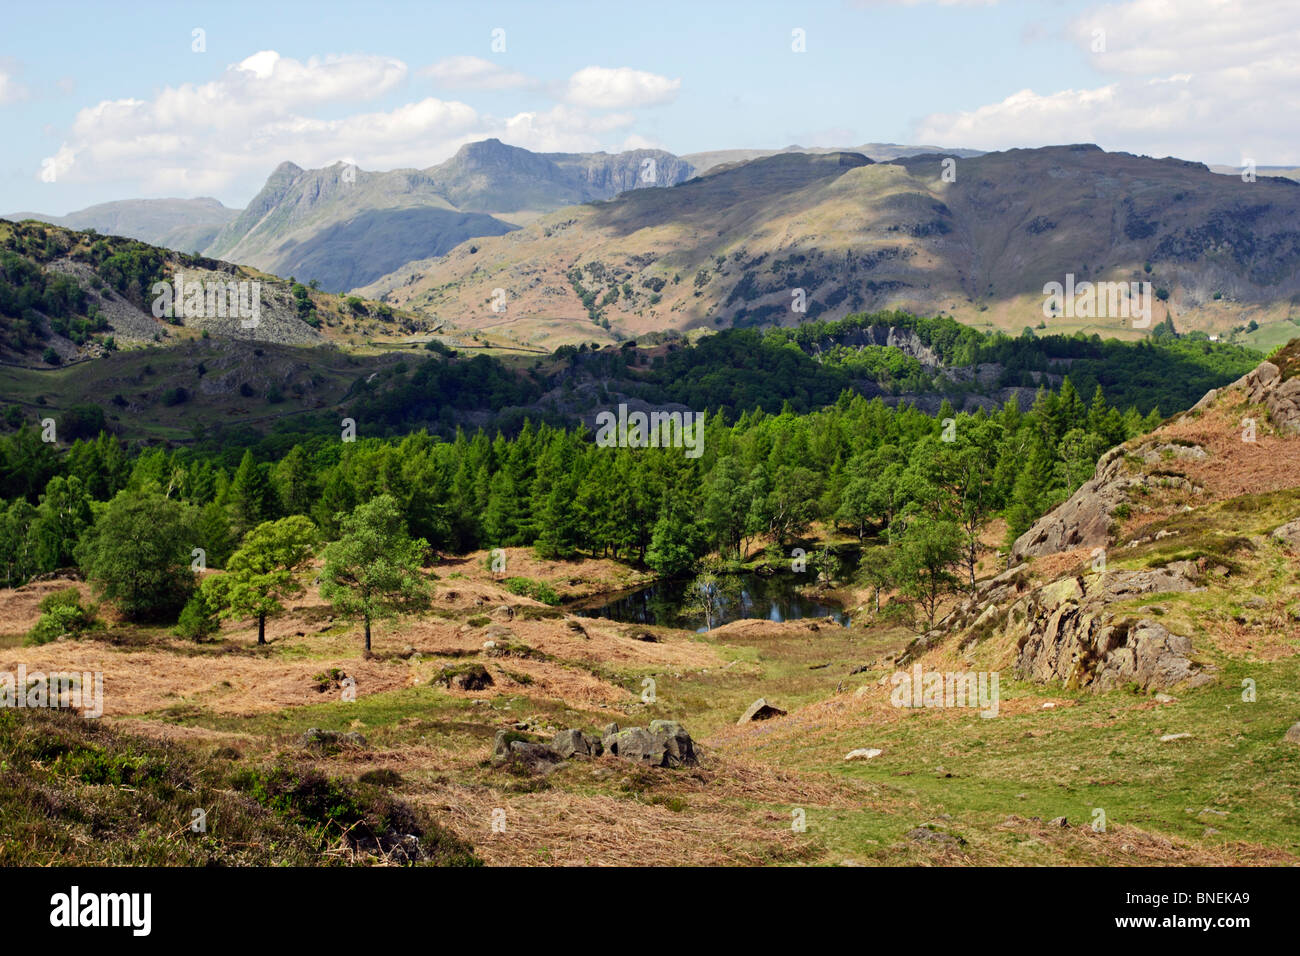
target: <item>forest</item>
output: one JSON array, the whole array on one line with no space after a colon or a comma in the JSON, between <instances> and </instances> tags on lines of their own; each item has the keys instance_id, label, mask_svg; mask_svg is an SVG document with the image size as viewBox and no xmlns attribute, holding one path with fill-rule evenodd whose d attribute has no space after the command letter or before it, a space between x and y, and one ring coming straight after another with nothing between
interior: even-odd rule
<instances>
[{"instance_id":1,"label":"forest","mask_svg":"<svg viewBox=\"0 0 1300 956\"><path fill-rule=\"evenodd\" d=\"M173 622L182 612L206 621L223 610L276 607L247 597L273 579L285 584L319 545L371 549L357 568L400 552L408 557L391 575L409 583L440 554L529 545L542 557L602 556L643 566L664 577L695 573L704 561L723 566L750 558L757 548L776 558L826 532L891 549L892 560L922 564L897 570L898 581L948 589L974 580L978 538L990 519L1005 517L1008 542L1089 478L1102 451L1159 423L1157 415L1111 407L1099 389L1085 402L1067 378L1057 392L1041 390L1028 410L1013 400L995 412L956 413L946 405L936 416L844 391L830 406L811 413L746 411L732 423L719 411L707 417L702 456L689 459L680 448L603 448L586 429L527 424L515 435L458 432L450 442L421 431L398 438L314 436L265 461L246 449L236 467L195 449L129 448L106 431L60 450L26 425L0 440L0 586L16 586L42 573L75 566L128 616ZM199 591L195 569L242 570L256 582L241 602L214 584ZM239 575L217 577L233 588Z\"/></svg>"}]
</instances>

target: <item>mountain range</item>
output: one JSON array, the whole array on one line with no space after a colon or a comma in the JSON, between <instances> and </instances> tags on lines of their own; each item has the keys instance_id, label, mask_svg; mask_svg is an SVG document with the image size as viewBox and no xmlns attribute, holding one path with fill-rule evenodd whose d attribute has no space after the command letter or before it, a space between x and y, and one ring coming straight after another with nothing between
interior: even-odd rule
<instances>
[{"instance_id":1,"label":"mountain range","mask_svg":"<svg viewBox=\"0 0 1300 956\"><path fill-rule=\"evenodd\" d=\"M826 149L791 146L781 150L725 150L679 157L662 150L640 149L617 153L537 153L490 139L465 145L447 161L421 170L367 171L343 162L319 169L305 169L291 162L281 162L245 209L232 209L211 198L125 200L96 205L61 217L31 211L4 215L12 221L34 219L76 230L92 229L186 252L217 257L282 275L317 280L323 290L341 292L372 282L412 260L441 256L469 238L501 235L561 207L611 198L627 190L676 185L714 166L788 152L823 153ZM858 148L883 159L929 151L930 147L872 144Z\"/></svg>"},{"instance_id":2,"label":"mountain range","mask_svg":"<svg viewBox=\"0 0 1300 956\"><path fill-rule=\"evenodd\" d=\"M1292 325L1300 283L1300 187L1291 179L1261 176L1254 182L1215 173L1200 163L1108 152L1087 144L1004 151L965 158L933 154L876 162L859 153L784 153L715 167L671 189L625 193L608 202L565 208L500 237L460 246L445 256L412 262L360 290L362 294L477 328L503 330L535 343L605 341L659 330L785 324L881 308L950 315L972 326L1019 332L1026 326L1124 336L1142 334L1129 316L1045 311L1045 284L1107 281L1139 284L1156 324L1168 318L1181 331L1224 333L1250 322Z\"/></svg>"},{"instance_id":3,"label":"mountain range","mask_svg":"<svg viewBox=\"0 0 1300 956\"><path fill-rule=\"evenodd\" d=\"M1300 193L1284 168L1260 167L1255 183L1198 163L1106 152L1089 144L998 152L875 143L849 149L718 150L677 156L659 149L609 153L536 153L492 139L466 145L447 161L421 170L368 171L342 162L316 170L282 162L243 211L210 199L127 200L95 206L60 218L25 212L11 216L112 233L318 283L321 290L380 298L432 320L489 330L540 345L612 340L657 330L781 324L890 307L953 316L970 325L1015 331L1048 323L1057 331L1136 335L1127 317L1044 315L1044 284L1073 280L1151 283L1157 320L1218 335L1248 325L1277 326L1297 318Z\"/></svg>"}]
</instances>

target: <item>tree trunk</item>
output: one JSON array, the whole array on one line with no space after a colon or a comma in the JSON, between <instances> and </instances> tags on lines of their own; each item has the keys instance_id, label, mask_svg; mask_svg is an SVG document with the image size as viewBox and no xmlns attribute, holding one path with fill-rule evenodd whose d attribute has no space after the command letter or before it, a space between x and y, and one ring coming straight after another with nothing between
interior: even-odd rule
<instances>
[{"instance_id":1,"label":"tree trunk","mask_svg":"<svg viewBox=\"0 0 1300 956\"><path fill-rule=\"evenodd\" d=\"M369 615L365 615L364 621L365 651L367 657L371 652L371 623Z\"/></svg>"},{"instance_id":2,"label":"tree trunk","mask_svg":"<svg viewBox=\"0 0 1300 956\"><path fill-rule=\"evenodd\" d=\"M263 611L258 618L258 644L262 645L266 644L265 635L265 625L266 615Z\"/></svg>"}]
</instances>

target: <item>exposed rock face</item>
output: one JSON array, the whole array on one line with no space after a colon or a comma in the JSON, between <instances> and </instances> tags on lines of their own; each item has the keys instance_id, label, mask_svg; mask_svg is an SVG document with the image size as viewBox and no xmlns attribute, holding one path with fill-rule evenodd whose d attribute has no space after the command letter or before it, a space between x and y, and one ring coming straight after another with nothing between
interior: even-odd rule
<instances>
[{"instance_id":1,"label":"exposed rock face","mask_svg":"<svg viewBox=\"0 0 1300 956\"><path fill-rule=\"evenodd\" d=\"M1040 519L1015 541L1012 550L1013 559L1018 560L1083 547L1098 547L1107 544L1112 513L1125 499L1129 488L1143 483L1142 477L1126 475L1124 459L1125 446L1118 446L1102 455L1093 478L1080 487L1068 500Z\"/></svg>"},{"instance_id":2,"label":"exposed rock face","mask_svg":"<svg viewBox=\"0 0 1300 956\"><path fill-rule=\"evenodd\" d=\"M1300 433L1300 375L1286 377L1279 366L1270 361L1266 361L1241 378L1222 389L1210 390L1192 410L1207 408L1226 390L1240 389L1248 401L1255 404L1262 404L1268 410L1272 424L1283 432Z\"/></svg>"},{"instance_id":3,"label":"exposed rock face","mask_svg":"<svg viewBox=\"0 0 1300 956\"><path fill-rule=\"evenodd\" d=\"M1201 447L1160 441L1155 435L1111 449L1099 459L1095 475L1066 501L1040 519L1013 544L1012 557L1017 560L1084 547L1106 546L1114 510L1127 499L1130 489L1150 483L1149 477L1126 468L1126 457L1131 453L1147 465L1154 465L1168 458L1187 461L1204 460L1209 454ZM1246 401L1266 407L1271 423L1282 432L1300 433L1300 374L1296 374L1300 358L1300 347L1291 345L1276 357L1283 367L1268 360L1230 385L1207 392L1192 410L1203 410L1214 404L1226 391L1238 391ZM1184 479L1160 476L1161 483L1198 491Z\"/></svg>"},{"instance_id":4,"label":"exposed rock face","mask_svg":"<svg viewBox=\"0 0 1300 956\"><path fill-rule=\"evenodd\" d=\"M1082 579L1066 578L1027 594L1007 611L1006 629L1019 637L1016 669L1022 676L1038 681L1061 681L1102 691L1133 682L1145 689L1164 688L1185 683L1192 687L1211 681L1210 668L1203 668L1191 660L1192 648L1190 638L1173 633L1156 620L1145 618L1135 620L1109 613L1110 603L1145 594L1197 590L1186 562L1164 568L1139 571L1111 571Z\"/></svg>"}]
</instances>

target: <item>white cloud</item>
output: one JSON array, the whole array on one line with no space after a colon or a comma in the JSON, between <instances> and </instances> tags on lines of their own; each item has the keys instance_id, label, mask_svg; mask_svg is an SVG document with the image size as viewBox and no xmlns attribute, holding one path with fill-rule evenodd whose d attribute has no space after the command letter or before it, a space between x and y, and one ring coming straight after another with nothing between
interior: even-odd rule
<instances>
[{"instance_id":1,"label":"white cloud","mask_svg":"<svg viewBox=\"0 0 1300 956\"><path fill-rule=\"evenodd\" d=\"M453 56L438 61L420 71L421 75L432 77L437 84L449 89L473 89L494 90L515 89L536 86L535 81L524 74L510 71L491 61L476 56Z\"/></svg>"},{"instance_id":2,"label":"white cloud","mask_svg":"<svg viewBox=\"0 0 1300 956\"><path fill-rule=\"evenodd\" d=\"M613 68L589 66L573 74L569 80L566 99L574 105L605 109L621 109L664 104L674 100L681 86L681 79L670 79L660 75L625 67Z\"/></svg>"},{"instance_id":3,"label":"white cloud","mask_svg":"<svg viewBox=\"0 0 1300 956\"><path fill-rule=\"evenodd\" d=\"M0 69L0 105L25 99L28 93L26 87L19 83L11 72Z\"/></svg>"},{"instance_id":4,"label":"white cloud","mask_svg":"<svg viewBox=\"0 0 1300 956\"><path fill-rule=\"evenodd\" d=\"M564 105L559 105L549 110L522 112L504 120L502 140L539 152L570 151L592 151L602 148L610 136L630 125L635 117L625 113L593 116Z\"/></svg>"},{"instance_id":5,"label":"white cloud","mask_svg":"<svg viewBox=\"0 0 1300 956\"><path fill-rule=\"evenodd\" d=\"M272 167L286 159L308 167L324 167L345 157L366 169L424 168L441 161L465 143L491 137L533 149L553 151L588 151L613 148L626 141L634 116L626 112L591 112L569 105L493 118L460 101L428 97L389 109L317 116L319 109L374 98L399 87L408 77L407 64L387 57L351 56L316 58L301 62L262 50L231 66L212 82L163 88L151 99L106 100L78 111L57 153L43 160L37 177L56 182L118 182L137 195L218 195L240 203L260 188Z\"/></svg>"},{"instance_id":6,"label":"white cloud","mask_svg":"<svg viewBox=\"0 0 1300 956\"><path fill-rule=\"evenodd\" d=\"M1290 52L1300 31L1300 6L1287 0L1182 0L1176 5L1163 0L1135 0L1098 7L1071 23L1068 33L1096 70L1116 78L1093 88L1038 92L1027 88L973 110L928 115L915 126L916 140L990 149L1092 141L1108 149L1235 164L1248 157L1262 164L1300 163L1300 63ZM1104 31L1104 51L1092 52L1096 30Z\"/></svg>"},{"instance_id":7,"label":"white cloud","mask_svg":"<svg viewBox=\"0 0 1300 956\"><path fill-rule=\"evenodd\" d=\"M859 7L881 6L888 5L911 7L932 4L940 6L992 6L997 4L1000 0L853 0L853 5Z\"/></svg>"}]
</instances>

